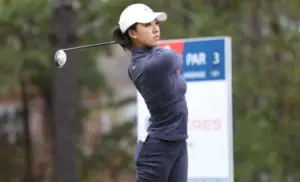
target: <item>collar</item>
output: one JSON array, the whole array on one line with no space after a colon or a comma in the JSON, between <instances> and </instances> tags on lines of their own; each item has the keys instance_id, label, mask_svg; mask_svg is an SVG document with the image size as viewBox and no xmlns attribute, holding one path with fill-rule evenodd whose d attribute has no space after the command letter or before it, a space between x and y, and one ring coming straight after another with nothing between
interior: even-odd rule
<instances>
[{"instance_id":1,"label":"collar","mask_svg":"<svg viewBox=\"0 0 300 182\"><path fill-rule=\"evenodd\" d=\"M154 47L138 48L132 48L131 51L132 56L133 60L135 60L148 54L151 54L155 52L153 51L155 51L157 47L156 46Z\"/></svg>"},{"instance_id":2,"label":"collar","mask_svg":"<svg viewBox=\"0 0 300 182\"><path fill-rule=\"evenodd\" d=\"M154 52L152 51L157 47L146 47L144 48L132 48L131 51L132 55L137 54L150 53Z\"/></svg>"}]
</instances>

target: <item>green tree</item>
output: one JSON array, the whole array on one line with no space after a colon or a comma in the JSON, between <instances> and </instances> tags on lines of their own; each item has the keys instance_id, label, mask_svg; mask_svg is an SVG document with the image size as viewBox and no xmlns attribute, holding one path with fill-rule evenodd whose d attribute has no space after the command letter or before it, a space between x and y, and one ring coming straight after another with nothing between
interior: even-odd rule
<instances>
[{"instance_id":1,"label":"green tree","mask_svg":"<svg viewBox=\"0 0 300 182\"><path fill-rule=\"evenodd\" d=\"M136 138L133 134L134 124L133 120L130 121L123 121L122 124L113 126L112 130L107 134L101 135L99 142L91 152L86 153L82 150L83 161L82 172L82 178L87 182L91 182L95 181L104 180L106 175L107 173L112 182L119 182L120 174L125 171L126 172L132 173L134 168L132 159L133 153L134 148L133 147L136 142Z\"/></svg>"},{"instance_id":2,"label":"green tree","mask_svg":"<svg viewBox=\"0 0 300 182\"><path fill-rule=\"evenodd\" d=\"M45 133L46 142L51 145L51 129L52 113L50 112L52 107L52 93L51 88L52 66L53 52L48 38L50 34L49 23L51 16L51 9L52 1L48 0L36 1L31 0L25 1L19 1L14 0L10 1L1 1L0 5L1 11L0 23L1 27L0 31L1 37L0 41L1 45L0 76L1 84L0 89L1 93L6 93L10 91L20 89L20 79L25 78L29 80L30 94L31 98L40 97L44 100L45 106L44 121L45 125L44 129ZM77 81L81 90L89 90L93 92L100 92L105 95L111 96L113 93L106 82L104 76L97 69L95 65L95 59L99 52L95 50L86 50L77 57L83 61L80 61L76 73ZM91 42L97 39L98 26L91 26L90 21L95 16L93 12L87 11L88 5L91 1L81 1L82 8L79 14L81 27L80 30L86 30L80 36L80 43ZM84 36L88 33L89 36ZM50 155L46 153L45 156Z\"/></svg>"},{"instance_id":3,"label":"green tree","mask_svg":"<svg viewBox=\"0 0 300 182\"><path fill-rule=\"evenodd\" d=\"M299 178L299 158L297 154L299 150L299 127L298 122L300 102L296 94L299 89L299 50L299 13L300 3L296 0L284 0L265 2L260 0L250 1L225 0L214 1L202 0L204 1L190 0L190 6L181 6L183 2L179 0L167 1L148 1L144 0L139 2L148 4L155 9L168 12L169 20L162 24L162 39L169 39L210 36L231 35L233 42L233 78L234 122L235 176L237 181L250 182L255 174L262 169L266 169L272 181L283 181L287 174L292 175L296 182ZM23 73L30 75L32 83L31 91L35 94L39 93L47 101L51 96L50 92L49 81L51 74L50 63L52 53L46 40L49 34L47 24L50 17L50 2L45 0L37 2L12 0L10 1L1 1L0 22L1 43L0 78L1 82L0 91L6 91L18 87L20 69L23 68ZM116 25L121 11L128 5L137 1L127 0L122 1L112 0L108 1L82 0L78 15L81 26L79 43L84 44L111 40L111 31ZM96 48L80 52L80 58L78 74L78 82L85 88L96 90L100 88L108 88L104 78L97 71L93 62L99 51L106 51L109 49ZM19 51L22 40L26 42L25 50ZM184 20L190 19L190 25ZM105 163L103 157L99 162ZM189 33L185 32L188 25ZM21 66L26 64L26 69Z\"/></svg>"},{"instance_id":4,"label":"green tree","mask_svg":"<svg viewBox=\"0 0 300 182\"><path fill-rule=\"evenodd\" d=\"M292 174L297 179L299 168L297 153L299 149L299 142L297 138L299 129L297 122L298 112L300 105L296 92L299 88L299 67L298 63L299 55L297 49L299 45L299 1L293 0L263 2L259 0L249 2L229 0L223 1L201 1L191 0L188 7L181 6L183 2L178 0L170 1L156 1L150 2L145 0L140 2L148 4L156 10L168 12L168 21L162 24L162 39L169 39L227 35L231 36L233 41L233 81L234 117L235 131L234 135L235 161L235 176L238 181L250 181L262 169L266 169L272 181L282 181L286 174ZM137 2L133 0L117 1L111 1L102 2L102 17L107 16L103 28L107 34L103 34L103 37L110 37L109 30L116 25L120 13L127 5ZM188 25L183 21L188 16L192 22L188 26L189 32L186 31Z\"/></svg>"}]
</instances>

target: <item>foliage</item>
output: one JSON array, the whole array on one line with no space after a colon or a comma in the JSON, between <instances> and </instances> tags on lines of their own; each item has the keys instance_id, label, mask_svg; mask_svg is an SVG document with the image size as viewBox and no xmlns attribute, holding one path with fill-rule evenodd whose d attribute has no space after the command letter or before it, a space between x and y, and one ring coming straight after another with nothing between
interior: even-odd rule
<instances>
[{"instance_id":1,"label":"foliage","mask_svg":"<svg viewBox=\"0 0 300 182\"><path fill-rule=\"evenodd\" d=\"M1 83L0 90L0 94L5 94L19 90L19 84L21 79L27 79L31 85L30 94L36 96L31 98L41 97L47 105L46 108L49 108L51 103L51 92L52 64L53 52L52 47L48 39L51 28L49 24L52 13L51 7L53 2L49 0L33 1L35 0L17 1L13 0L11 1L1 0L0 3L0 35L1 33L0 46L1 59L0 62L0 77ZM94 50L87 50L80 54L82 61L79 62L77 74L78 82L80 88L96 93L101 92L102 95L113 96L113 89L112 91L101 72L99 72L96 66L95 61L99 53ZM92 42L98 38L90 35L97 35L92 32L99 31L93 27L89 30L90 36L81 36L81 41L76 44L84 42ZM81 1L83 5L90 3L86 1ZM1 174L0 178L4 179L6 174ZM10 181L13 179L8 177L6 181ZM89 12L83 9L79 12ZM87 16L93 16L92 12ZM49 118L44 118L45 120L52 120ZM86 24L82 23L84 29ZM85 18L80 21L87 21Z\"/></svg>"},{"instance_id":2,"label":"foliage","mask_svg":"<svg viewBox=\"0 0 300 182\"><path fill-rule=\"evenodd\" d=\"M213 1L205 0L176 0L154 1L142 0L141 3L145 3L159 11L167 11L169 20L161 25L162 33L162 39L171 39L195 37L228 35L232 37L233 45L233 90L234 120L235 176L237 180L245 182L250 181L256 173L263 169L267 171L271 181L283 181L287 174L292 174L297 182L300 178L299 174L300 166L300 159L297 154L300 149L299 134L300 127L298 123L300 105L300 101L297 95L300 86L299 63L300 54L298 50L300 45L299 34L300 4L298 0L290 0L266 1L256 0L252 1L222 0ZM48 41L49 29L48 23L51 15L51 0L32 1L0 0L0 52L2 56L0 62L0 94L18 88L19 79L27 76L31 78L31 83L35 90L36 95L49 91L50 87L52 51ZM80 22L80 44L92 43L100 41L111 41L111 30L116 26L120 12L129 4L137 2L134 0L81 0L78 15ZM119 130L117 126L110 135L104 135L93 155L86 158L82 161L87 171L83 171L84 177L88 176L88 172L107 168L114 172L126 168L130 161L130 157L121 147L115 147L119 140L128 134L120 131L127 131L126 127ZM78 67L78 82L82 88L113 94L101 72L97 71L94 61L99 52L109 52L109 47L98 49L90 49L80 53L81 62ZM117 167L111 162L118 156L124 156L120 160L124 163ZM110 107L114 108L116 104L112 103Z\"/></svg>"},{"instance_id":3,"label":"foliage","mask_svg":"<svg viewBox=\"0 0 300 182\"><path fill-rule=\"evenodd\" d=\"M0 157L0 174L1 180L6 181L10 181L13 179L17 180L19 173L23 170L25 166L23 165L24 153L22 150L24 147L23 134L22 127L20 117L22 116L20 111L11 108L6 110L2 109L0 111L0 144L1 148ZM12 128L15 132L9 132Z\"/></svg>"},{"instance_id":4,"label":"foliage","mask_svg":"<svg viewBox=\"0 0 300 182\"><path fill-rule=\"evenodd\" d=\"M120 173L124 171L133 170L132 164L133 166L132 158L133 150L132 146L135 144L136 140L135 136L133 134L133 121L124 121L119 125L115 125L110 133L102 135L98 144L94 149L88 150L82 150L82 155L85 160L83 160L82 169L82 176L85 181L89 181L89 179L94 180L90 177L101 171L108 171L112 179L117 179Z\"/></svg>"}]
</instances>

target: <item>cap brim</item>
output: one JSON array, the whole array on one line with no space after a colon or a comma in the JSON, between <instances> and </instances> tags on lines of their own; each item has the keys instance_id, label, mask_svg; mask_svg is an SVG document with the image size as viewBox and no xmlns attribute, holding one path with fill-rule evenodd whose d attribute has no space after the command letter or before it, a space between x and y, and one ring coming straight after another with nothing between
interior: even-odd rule
<instances>
[{"instance_id":1,"label":"cap brim","mask_svg":"<svg viewBox=\"0 0 300 182\"><path fill-rule=\"evenodd\" d=\"M163 12L155 12L150 16L146 17L142 17L144 18L136 22L139 23L149 23L155 20L156 19L159 21L166 21L167 19L167 14Z\"/></svg>"},{"instance_id":2,"label":"cap brim","mask_svg":"<svg viewBox=\"0 0 300 182\"><path fill-rule=\"evenodd\" d=\"M154 14L157 20L160 21L166 21L167 19L167 14L164 12L155 12Z\"/></svg>"}]
</instances>

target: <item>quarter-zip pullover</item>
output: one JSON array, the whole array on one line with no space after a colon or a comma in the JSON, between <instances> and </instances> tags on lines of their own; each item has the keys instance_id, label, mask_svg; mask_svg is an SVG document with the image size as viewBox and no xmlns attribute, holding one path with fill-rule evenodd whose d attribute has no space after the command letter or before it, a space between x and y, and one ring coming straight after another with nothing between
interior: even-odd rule
<instances>
[{"instance_id":1,"label":"quarter-zip pullover","mask_svg":"<svg viewBox=\"0 0 300 182\"><path fill-rule=\"evenodd\" d=\"M128 73L130 78L141 95L144 99L150 113L149 126L147 130L150 136L160 139L173 141L187 138L187 132L188 110L185 96L187 88L186 83L183 77L180 73L180 69L183 63L182 55L170 49L166 49L161 47L154 47L152 48L134 48L131 50L132 56L132 61L129 66Z\"/></svg>"}]
</instances>

